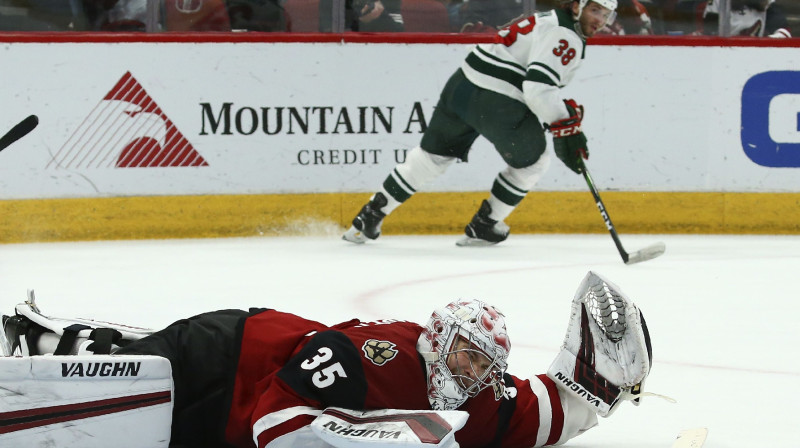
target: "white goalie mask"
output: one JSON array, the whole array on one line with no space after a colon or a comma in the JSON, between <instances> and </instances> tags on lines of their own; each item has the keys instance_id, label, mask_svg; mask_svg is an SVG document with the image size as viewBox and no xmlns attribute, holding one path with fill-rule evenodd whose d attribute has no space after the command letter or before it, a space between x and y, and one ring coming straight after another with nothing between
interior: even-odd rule
<instances>
[{"instance_id":1,"label":"white goalie mask","mask_svg":"<svg viewBox=\"0 0 800 448\"><path fill-rule=\"evenodd\" d=\"M482 390L490 387L494 389L496 401L503 397L504 389L503 375L506 369L510 346L503 314L494 307L478 300L456 300L433 312L417 342L417 349L425 360L428 378L428 397L433 410L454 410L461 406L468 398L476 395Z\"/></svg>"},{"instance_id":2,"label":"white goalie mask","mask_svg":"<svg viewBox=\"0 0 800 448\"><path fill-rule=\"evenodd\" d=\"M606 20L606 24L611 25L616 19L616 11L618 4L617 0L578 0L579 4L577 15L575 18L578 19L581 15L584 9L589 2L594 2L607 9L611 12L610 13Z\"/></svg>"}]
</instances>

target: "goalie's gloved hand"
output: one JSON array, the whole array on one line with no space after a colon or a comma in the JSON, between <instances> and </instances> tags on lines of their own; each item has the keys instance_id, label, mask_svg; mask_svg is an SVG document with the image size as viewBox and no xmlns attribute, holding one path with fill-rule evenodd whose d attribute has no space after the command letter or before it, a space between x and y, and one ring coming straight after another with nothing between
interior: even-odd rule
<instances>
[{"instance_id":1,"label":"goalie's gloved hand","mask_svg":"<svg viewBox=\"0 0 800 448\"><path fill-rule=\"evenodd\" d=\"M617 286L591 270L584 278L573 299L570 320L562 348L546 374L556 382L562 392L587 405L599 415L605 417L611 415L622 401L631 400L638 405L644 381L649 374L652 362L652 347L648 330L640 309Z\"/></svg>"},{"instance_id":2,"label":"goalie's gloved hand","mask_svg":"<svg viewBox=\"0 0 800 448\"><path fill-rule=\"evenodd\" d=\"M584 109L582 105L578 105L575 101L570 99L564 101L570 115L568 118L556 121L548 125L553 137L554 150L557 156L564 164L574 172L579 174L583 172L583 165L579 158L588 159L588 151L587 140L581 129L581 125Z\"/></svg>"}]
</instances>

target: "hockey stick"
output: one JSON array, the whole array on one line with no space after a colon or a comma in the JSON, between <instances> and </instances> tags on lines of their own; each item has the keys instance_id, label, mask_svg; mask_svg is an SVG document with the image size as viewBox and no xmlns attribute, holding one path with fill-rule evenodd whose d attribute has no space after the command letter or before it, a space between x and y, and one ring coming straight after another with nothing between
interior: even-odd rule
<instances>
[{"instance_id":1,"label":"hockey stick","mask_svg":"<svg viewBox=\"0 0 800 448\"><path fill-rule=\"evenodd\" d=\"M0 151L4 150L7 147L32 131L37 126L39 121L37 115L30 115L15 126L0 138Z\"/></svg>"},{"instance_id":2,"label":"hockey stick","mask_svg":"<svg viewBox=\"0 0 800 448\"><path fill-rule=\"evenodd\" d=\"M589 172L582 159L579 159L581 166L584 178L594 198L601 215L621 256L625 264L633 264L649 260L657 257L661 255L665 252L665 244L660 242L652 245L633 253L626 252L620 240L616 230L613 224Z\"/></svg>"}]
</instances>

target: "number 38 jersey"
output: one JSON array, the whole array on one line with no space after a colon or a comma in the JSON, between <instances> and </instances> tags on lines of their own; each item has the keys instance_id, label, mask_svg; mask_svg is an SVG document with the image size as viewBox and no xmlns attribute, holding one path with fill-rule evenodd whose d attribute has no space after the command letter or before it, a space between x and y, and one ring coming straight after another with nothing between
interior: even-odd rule
<instances>
[{"instance_id":1,"label":"number 38 jersey","mask_svg":"<svg viewBox=\"0 0 800 448\"><path fill-rule=\"evenodd\" d=\"M585 40L576 31L578 24L567 9L557 9L533 15L499 31L493 44L482 44L475 47L462 64L465 76L475 85L507 96L527 104L543 123L550 123L569 116L558 91L572 80L585 55Z\"/></svg>"},{"instance_id":2,"label":"number 38 jersey","mask_svg":"<svg viewBox=\"0 0 800 448\"><path fill-rule=\"evenodd\" d=\"M239 357L226 431L226 441L236 447L286 448L327 446L310 431L309 424L327 407L332 406L360 410L391 409L430 409L427 393L427 377L424 364L416 349L416 342L423 329L416 323L397 321L362 323L356 320L330 327L290 314L268 310L247 318L243 330ZM466 402L461 409L470 414L467 424L456 433L456 439L463 448L494 445L504 447L528 447L561 442L592 426L593 411L587 406L576 406L574 411L562 401L554 382L544 375L534 377L528 382L506 374L506 393L499 401L490 387Z\"/></svg>"}]
</instances>

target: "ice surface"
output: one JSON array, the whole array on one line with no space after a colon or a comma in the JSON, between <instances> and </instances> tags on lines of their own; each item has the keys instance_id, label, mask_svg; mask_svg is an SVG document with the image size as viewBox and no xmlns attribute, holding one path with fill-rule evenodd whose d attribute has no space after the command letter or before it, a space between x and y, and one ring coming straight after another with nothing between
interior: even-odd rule
<instances>
[{"instance_id":1,"label":"ice surface","mask_svg":"<svg viewBox=\"0 0 800 448\"><path fill-rule=\"evenodd\" d=\"M509 372L521 377L544 372L560 346L567 324L572 295L588 269L597 271L621 287L643 310L654 342L654 367L644 389L677 398L678 404L647 397L638 408L626 403L609 419L601 419L600 426L573 440L568 447L669 447L681 429L705 425L710 430L705 447L800 447L799 412L794 400L800 396L800 331L797 324L797 294L800 271L800 236L706 236L622 235L623 244L630 253L659 241L666 242L667 252L656 260L625 266L608 235L511 235L507 242L493 247L455 247L456 236L385 236L361 246L345 243L335 235L310 237L101 242L3 245L0 249L0 307L5 314L25 298L26 289L34 289L43 313L61 317L82 317L159 328L179 318L214 309L259 306L293 312L331 324L354 317L363 319L396 318L424 322L433 308L459 297L477 297L494 304L506 313L512 344Z\"/></svg>"}]
</instances>

